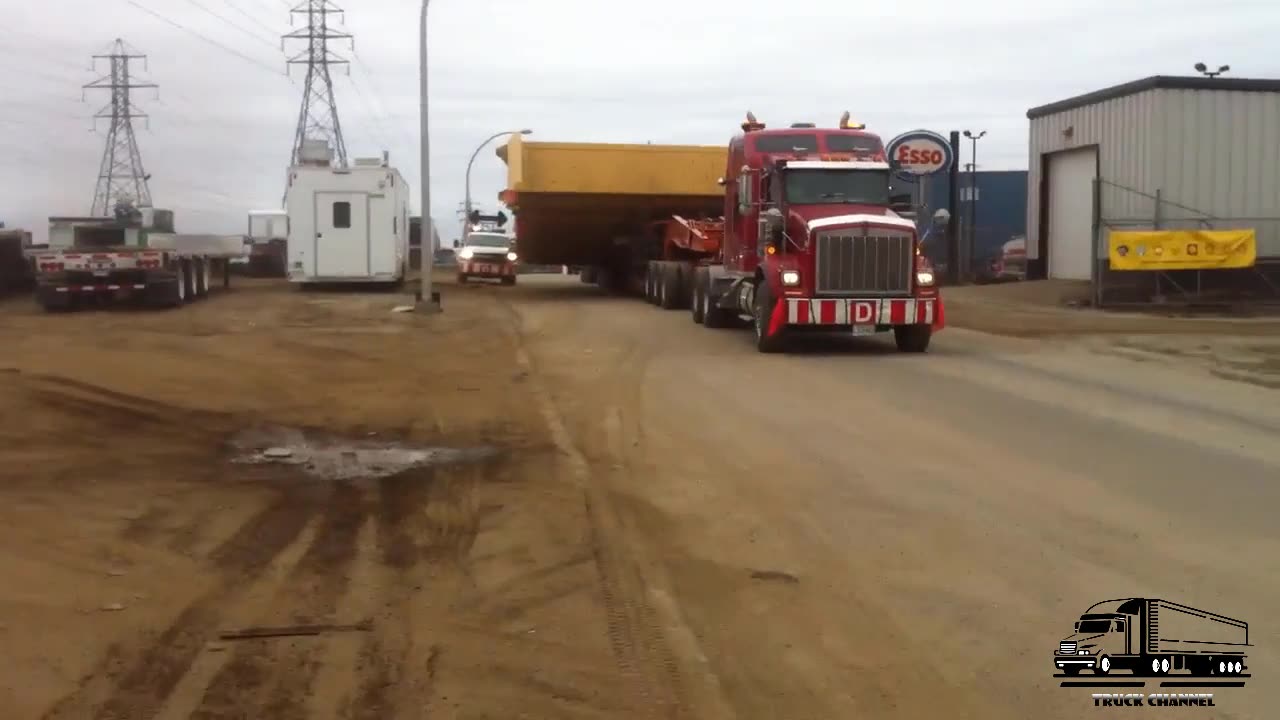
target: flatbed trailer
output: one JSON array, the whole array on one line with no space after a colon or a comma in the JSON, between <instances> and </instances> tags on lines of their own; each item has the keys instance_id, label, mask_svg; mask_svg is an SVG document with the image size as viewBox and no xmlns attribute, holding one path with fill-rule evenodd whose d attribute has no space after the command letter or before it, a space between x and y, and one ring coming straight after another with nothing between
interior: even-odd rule
<instances>
[{"instance_id":1,"label":"flatbed trailer","mask_svg":"<svg viewBox=\"0 0 1280 720\"><path fill-rule=\"evenodd\" d=\"M665 309L687 308L695 322L712 329L751 324L759 352L783 352L793 336L811 332L892 333L900 351L925 352L932 334L944 327L943 307L931 267L921 251L915 222L907 216L909 208L889 195L890 168L880 137L848 123L847 112L839 128L818 129L810 123L769 131L751 115L727 147L526 142L517 134L497 154L508 165L508 185L499 198L514 211L518 253L525 262L581 266L580 280L618 292L639 294Z\"/></svg>"},{"instance_id":2,"label":"flatbed trailer","mask_svg":"<svg viewBox=\"0 0 1280 720\"><path fill-rule=\"evenodd\" d=\"M36 281L35 296L38 303L48 311L68 310L84 306L123 302L136 302L155 307L176 307L207 296L219 282L225 287L229 286L231 261L246 255L244 236L153 232L106 218L51 219L70 228L69 245L34 251L32 257Z\"/></svg>"}]
</instances>

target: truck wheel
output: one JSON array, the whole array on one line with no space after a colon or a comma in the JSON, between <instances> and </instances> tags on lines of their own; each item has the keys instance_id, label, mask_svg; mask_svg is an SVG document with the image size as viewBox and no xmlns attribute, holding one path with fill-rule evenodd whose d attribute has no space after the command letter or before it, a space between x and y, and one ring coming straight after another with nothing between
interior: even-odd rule
<instances>
[{"instance_id":1,"label":"truck wheel","mask_svg":"<svg viewBox=\"0 0 1280 720\"><path fill-rule=\"evenodd\" d=\"M680 267L678 263L663 263L658 279L661 286L661 308L667 310L675 309L681 306Z\"/></svg>"},{"instance_id":2,"label":"truck wheel","mask_svg":"<svg viewBox=\"0 0 1280 720\"><path fill-rule=\"evenodd\" d=\"M506 276L501 279L501 285L512 286L516 284L516 278L513 274L513 276Z\"/></svg>"},{"instance_id":3,"label":"truck wheel","mask_svg":"<svg viewBox=\"0 0 1280 720\"><path fill-rule=\"evenodd\" d=\"M201 299L207 294L207 270L203 259L192 260L193 299Z\"/></svg>"},{"instance_id":4,"label":"truck wheel","mask_svg":"<svg viewBox=\"0 0 1280 720\"><path fill-rule=\"evenodd\" d=\"M701 298L703 325L708 328L717 329L729 327L733 318L724 310L716 305L712 281L709 271L704 276L703 282L700 284L702 297Z\"/></svg>"},{"instance_id":5,"label":"truck wheel","mask_svg":"<svg viewBox=\"0 0 1280 720\"><path fill-rule=\"evenodd\" d=\"M932 328L928 325L919 324L915 325L905 325L895 326L893 330L896 344L899 351L909 353L923 353L927 351L931 338Z\"/></svg>"},{"instance_id":6,"label":"truck wheel","mask_svg":"<svg viewBox=\"0 0 1280 720\"><path fill-rule=\"evenodd\" d=\"M695 267L691 265L681 263L676 266L677 268L679 295L679 307L684 308L689 308L692 304L694 281Z\"/></svg>"},{"instance_id":7,"label":"truck wheel","mask_svg":"<svg viewBox=\"0 0 1280 720\"><path fill-rule=\"evenodd\" d=\"M1108 675L1112 666L1111 660L1108 656L1104 655L1099 658L1097 665L1095 667L1095 674L1102 675Z\"/></svg>"},{"instance_id":8,"label":"truck wheel","mask_svg":"<svg viewBox=\"0 0 1280 720\"><path fill-rule=\"evenodd\" d=\"M703 294L703 277L706 273L700 269L695 269L692 280L690 283L692 290L692 297L690 306L692 321L697 324L702 324L704 320L704 310L702 298Z\"/></svg>"},{"instance_id":9,"label":"truck wheel","mask_svg":"<svg viewBox=\"0 0 1280 720\"><path fill-rule=\"evenodd\" d=\"M785 330L780 329L778 333L772 336L767 335L770 324L774 302L768 284L762 280L754 293L753 322L757 350L762 353L776 353L784 351L786 347Z\"/></svg>"},{"instance_id":10,"label":"truck wheel","mask_svg":"<svg viewBox=\"0 0 1280 720\"><path fill-rule=\"evenodd\" d=\"M188 277L187 266L180 259L176 265L176 277L173 290L170 299L170 307L177 307L186 303L188 299Z\"/></svg>"},{"instance_id":11,"label":"truck wheel","mask_svg":"<svg viewBox=\"0 0 1280 720\"><path fill-rule=\"evenodd\" d=\"M649 261L646 267L645 284L645 300L650 304L658 305L657 294L657 284L659 263L656 261Z\"/></svg>"},{"instance_id":12,"label":"truck wheel","mask_svg":"<svg viewBox=\"0 0 1280 720\"><path fill-rule=\"evenodd\" d=\"M456 279L458 284L467 284L467 275L462 273L458 273Z\"/></svg>"}]
</instances>

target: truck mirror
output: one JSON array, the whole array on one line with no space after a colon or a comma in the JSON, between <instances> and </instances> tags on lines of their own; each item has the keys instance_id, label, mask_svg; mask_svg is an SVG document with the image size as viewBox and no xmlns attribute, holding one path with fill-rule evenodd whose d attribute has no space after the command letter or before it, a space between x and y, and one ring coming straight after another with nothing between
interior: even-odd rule
<instances>
[{"instance_id":1,"label":"truck mirror","mask_svg":"<svg viewBox=\"0 0 1280 720\"><path fill-rule=\"evenodd\" d=\"M783 223L783 216L781 212L778 208L770 208L763 213L767 224L770 229L777 229L781 227Z\"/></svg>"},{"instance_id":2,"label":"truck mirror","mask_svg":"<svg viewBox=\"0 0 1280 720\"><path fill-rule=\"evenodd\" d=\"M456 249L460 247L460 242L457 238L452 241L452 247Z\"/></svg>"},{"instance_id":3,"label":"truck mirror","mask_svg":"<svg viewBox=\"0 0 1280 720\"><path fill-rule=\"evenodd\" d=\"M948 210L944 208L939 208L933 215L933 222L936 227L944 228L950 223L951 216Z\"/></svg>"}]
</instances>

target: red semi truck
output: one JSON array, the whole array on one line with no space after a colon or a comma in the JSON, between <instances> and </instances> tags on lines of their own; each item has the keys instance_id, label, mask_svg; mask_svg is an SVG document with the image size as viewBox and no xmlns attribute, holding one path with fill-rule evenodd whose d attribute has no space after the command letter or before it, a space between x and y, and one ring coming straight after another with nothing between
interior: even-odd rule
<instances>
[{"instance_id":1,"label":"red semi truck","mask_svg":"<svg viewBox=\"0 0 1280 720\"><path fill-rule=\"evenodd\" d=\"M580 211L600 220L580 228L553 224L550 211L568 188L549 186L532 202L525 202L532 193L512 186L502 197L514 209L522 259L588 266L581 279L620 291L644 289L645 297L665 308L689 308L694 321L710 328L730 327L745 319L754 327L756 348L763 353L785 351L789 339L801 333L834 332L861 335L892 331L898 348L906 353L926 351L933 333L944 327L943 307L932 269L922 253L915 224L890 194L891 168L881 138L843 116L837 128L818 128L809 123L771 130L749 113L740 134L730 140L716 197L678 195L670 191L632 192L628 203L601 192L579 192L588 199ZM633 146L648 150L655 161L617 169L619 175L651 174L626 179L632 186L662 188L663 178L694 167L674 146ZM574 160L543 159L545 169L586 167L596 178L607 170L581 162L582 146L573 146ZM534 173L528 156L512 163L510 150L498 153L510 166L513 186ZM588 229L603 237L546 241L537 235ZM681 212L705 216L688 220Z\"/></svg>"}]
</instances>

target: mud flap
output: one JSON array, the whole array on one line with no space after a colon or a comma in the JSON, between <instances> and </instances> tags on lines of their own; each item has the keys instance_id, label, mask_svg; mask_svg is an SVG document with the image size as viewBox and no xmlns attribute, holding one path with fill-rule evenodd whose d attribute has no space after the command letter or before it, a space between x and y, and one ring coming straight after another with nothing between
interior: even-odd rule
<instances>
[{"instance_id":1,"label":"mud flap","mask_svg":"<svg viewBox=\"0 0 1280 720\"><path fill-rule=\"evenodd\" d=\"M939 331L946 327L945 321L944 304L940 294L935 298L935 308L933 320L931 327L934 332Z\"/></svg>"},{"instance_id":2,"label":"mud flap","mask_svg":"<svg viewBox=\"0 0 1280 720\"><path fill-rule=\"evenodd\" d=\"M786 323L787 311L787 305L784 298L781 298L776 301L772 312L767 335L771 337L776 335Z\"/></svg>"}]
</instances>

